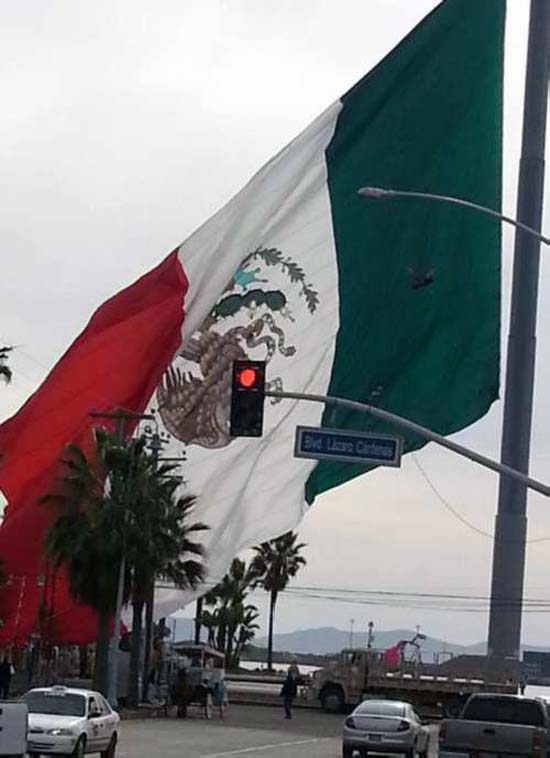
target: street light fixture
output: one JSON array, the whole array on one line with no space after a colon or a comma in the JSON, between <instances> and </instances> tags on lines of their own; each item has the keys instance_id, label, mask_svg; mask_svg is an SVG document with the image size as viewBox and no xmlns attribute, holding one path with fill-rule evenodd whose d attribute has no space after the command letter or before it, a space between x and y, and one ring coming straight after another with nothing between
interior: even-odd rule
<instances>
[{"instance_id":1,"label":"street light fixture","mask_svg":"<svg viewBox=\"0 0 550 758\"><path fill-rule=\"evenodd\" d=\"M358 189L357 194L367 199L376 200L388 200L402 198L412 198L443 202L468 208L483 214L488 215L522 230L537 239L545 245L550 245L550 238L543 235L540 231L536 230L525 224L494 210L470 201L455 197L423 192L387 189L371 186L366 186Z\"/></svg>"}]
</instances>

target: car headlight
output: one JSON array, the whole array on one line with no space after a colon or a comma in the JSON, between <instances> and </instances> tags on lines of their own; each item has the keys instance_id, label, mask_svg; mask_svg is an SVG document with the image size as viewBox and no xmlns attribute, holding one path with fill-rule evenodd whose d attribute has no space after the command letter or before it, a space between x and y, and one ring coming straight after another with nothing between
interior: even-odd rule
<instances>
[{"instance_id":1,"label":"car headlight","mask_svg":"<svg viewBox=\"0 0 550 758\"><path fill-rule=\"evenodd\" d=\"M74 733L72 729L64 728L54 728L46 730L46 734L53 736L74 736Z\"/></svg>"}]
</instances>

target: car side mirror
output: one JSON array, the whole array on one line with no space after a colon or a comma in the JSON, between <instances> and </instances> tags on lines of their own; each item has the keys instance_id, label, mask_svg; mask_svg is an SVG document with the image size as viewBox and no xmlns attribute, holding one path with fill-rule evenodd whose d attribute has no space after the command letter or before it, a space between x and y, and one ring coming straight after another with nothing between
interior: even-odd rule
<instances>
[{"instance_id":1,"label":"car side mirror","mask_svg":"<svg viewBox=\"0 0 550 758\"><path fill-rule=\"evenodd\" d=\"M88 715L88 719L92 719L97 718L101 715L100 714L98 711L90 711Z\"/></svg>"}]
</instances>

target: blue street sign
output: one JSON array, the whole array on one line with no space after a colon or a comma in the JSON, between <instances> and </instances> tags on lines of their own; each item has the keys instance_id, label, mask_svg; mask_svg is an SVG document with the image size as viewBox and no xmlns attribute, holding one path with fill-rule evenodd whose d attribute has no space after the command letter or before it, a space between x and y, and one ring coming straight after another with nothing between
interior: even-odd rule
<instances>
[{"instance_id":1,"label":"blue street sign","mask_svg":"<svg viewBox=\"0 0 550 758\"><path fill-rule=\"evenodd\" d=\"M294 457L327 460L335 460L347 462L390 466L399 467L401 460L402 441L401 437L321 428L298 426L296 430L295 449Z\"/></svg>"}]
</instances>

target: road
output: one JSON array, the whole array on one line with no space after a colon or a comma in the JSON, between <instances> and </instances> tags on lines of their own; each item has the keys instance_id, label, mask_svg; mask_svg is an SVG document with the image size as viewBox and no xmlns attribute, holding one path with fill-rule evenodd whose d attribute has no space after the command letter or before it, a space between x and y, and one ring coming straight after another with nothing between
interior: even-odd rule
<instances>
[{"instance_id":1,"label":"road","mask_svg":"<svg viewBox=\"0 0 550 758\"><path fill-rule=\"evenodd\" d=\"M341 751L340 731L343 717L315 711L295 710L293 721L283 720L282 707L230 706L226 719L222 722L216 717L206 722L200 714L191 712L187 720L165 719L123 721L118 758L179 758L183 755L187 758L254 758L258 756L268 758L339 758Z\"/></svg>"}]
</instances>

